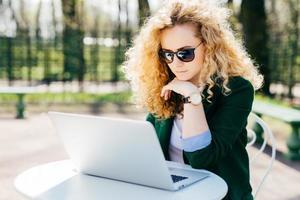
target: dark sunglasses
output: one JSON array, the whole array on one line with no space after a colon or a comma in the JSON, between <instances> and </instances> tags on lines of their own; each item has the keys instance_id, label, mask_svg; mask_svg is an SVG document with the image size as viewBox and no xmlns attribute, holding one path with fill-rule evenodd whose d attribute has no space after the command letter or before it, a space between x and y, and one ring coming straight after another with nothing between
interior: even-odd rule
<instances>
[{"instance_id":1,"label":"dark sunglasses","mask_svg":"<svg viewBox=\"0 0 300 200\"><path fill-rule=\"evenodd\" d=\"M195 52L194 54L195 49L201 45L202 43L201 41L196 47L192 48L188 48L179 50L175 52L169 50L165 50L161 49L159 51L159 57L163 60L168 64L172 63L174 59L174 55L176 55L178 59L184 62L189 62L193 61L195 57Z\"/></svg>"}]
</instances>

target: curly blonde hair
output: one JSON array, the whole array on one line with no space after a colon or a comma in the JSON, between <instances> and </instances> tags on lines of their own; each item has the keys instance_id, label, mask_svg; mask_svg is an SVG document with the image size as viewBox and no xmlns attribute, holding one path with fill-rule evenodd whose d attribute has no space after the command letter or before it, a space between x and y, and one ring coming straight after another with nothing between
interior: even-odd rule
<instances>
[{"instance_id":1,"label":"curly blonde hair","mask_svg":"<svg viewBox=\"0 0 300 200\"><path fill-rule=\"evenodd\" d=\"M146 20L139 33L133 41L133 46L127 50L125 54L124 71L126 76L131 82L132 88L134 92L134 96L137 104L143 107L160 118L168 118L182 111L182 100L175 94L166 102L160 95L162 87L174 78L174 74L170 70L167 64L160 60L158 53L161 47L160 40L160 35L163 30L179 24L192 23L197 27L197 35L202 41L205 49L203 66L199 76L199 84L207 86L208 100L213 96L212 88L216 85L218 80L222 80L220 86L225 95L231 91L228 87L229 78L235 76L240 76L250 81L256 90L261 87L263 79L244 48L241 42L236 39L230 26L228 20L230 11L221 4L213 3L206 0L171 0L164 2L164 6Z\"/></svg>"}]
</instances>

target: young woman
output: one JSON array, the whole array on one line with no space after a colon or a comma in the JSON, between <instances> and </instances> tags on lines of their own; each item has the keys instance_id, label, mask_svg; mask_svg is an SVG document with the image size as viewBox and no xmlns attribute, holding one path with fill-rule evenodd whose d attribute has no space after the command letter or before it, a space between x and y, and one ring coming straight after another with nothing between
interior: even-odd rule
<instances>
[{"instance_id":1,"label":"young woman","mask_svg":"<svg viewBox=\"0 0 300 200\"><path fill-rule=\"evenodd\" d=\"M219 175L225 180L228 186L228 192L225 198L237 200L246 199L253 199L249 179L249 164L248 157L245 147L247 143L247 134L246 130L247 118L251 110L254 96L254 90L260 88L262 83L262 78L241 44L236 40L228 23L228 10L220 5L203 0L171 0L163 5L157 12L146 21L135 39L132 47L126 52L125 71L126 75L130 79L139 104L144 106L149 112L147 119L154 126L166 159L191 165L193 168L206 169Z\"/></svg>"}]
</instances>

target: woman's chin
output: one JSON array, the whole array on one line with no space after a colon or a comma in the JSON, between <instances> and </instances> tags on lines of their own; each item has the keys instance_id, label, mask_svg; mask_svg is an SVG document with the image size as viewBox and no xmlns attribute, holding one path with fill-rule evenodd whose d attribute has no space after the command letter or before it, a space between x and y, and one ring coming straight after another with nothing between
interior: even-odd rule
<instances>
[{"instance_id":1,"label":"woman's chin","mask_svg":"<svg viewBox=\"0 0 300 200\"><path fill-rule=\"evenodd\" d=\"M177 79L182 81L186 81L190 80L190 77L182 75L177 75L176 77Z\"/></svg>"}]
</instances>

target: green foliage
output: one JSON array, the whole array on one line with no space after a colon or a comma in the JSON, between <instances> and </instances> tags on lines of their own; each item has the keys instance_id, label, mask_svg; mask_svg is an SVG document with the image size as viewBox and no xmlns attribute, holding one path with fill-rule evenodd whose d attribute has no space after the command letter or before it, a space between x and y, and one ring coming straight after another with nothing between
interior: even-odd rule
<instances>
[{"instance_id":1,"label":"green foliage","mask_svg":"<svg viewBox=\"0 0 300 200\"><path fill-rule=\"evenodd\" d=\"M288 101L279 100L281 99L271 98L269 97L264 95L256 94L255 97L255 99L261 101L272 104L281 106L291 108L295 108L300 110L300 107L290 106L292 105L287 102Z\"/></svg>"},{"instance_id":2,"label":"green foliage","mask_svg":"<svg viewBox=\"0 0 300 200\"><path fill-rule=\"evenodd\" d=\"M42 81L47 78L53 81L59 81L63 80L63 72L64 58L62 48L60 44L56 46L52 41L44 43L35 39L32 43L32 54L33 58L32 67L32 80L38 80ZM116 60L118 61L117 66L118 64L118 74L119 80L125 80L124 76L120 70L119 64L123 62L124 58L124 53L125 49L122 49L117 56L119 55L119 57L115 59L115 47L110 47L100 46L97 54L93 53L93 48L91 45L85 45L84 50L85 63L86 67L85 74L85 80L91 81L90 80L94 81L93 77L95 77L94 71L95 67L93 61L93 56L98 56L99 60L97 66L97 73L98 81L112 81L112 74L111 72ZM27 78L29 67L27 62L23 62L24 58L24 54L21 53L24 52L16 49L25 49L26 47L24 43L16 41L19 39L13 39L13 49L15 49L13 57L13 71L16 79L26 80ZM7 61L5 40L0 37L0 43L1 41L0 50L0 79L6 79L6 71ZM48 63L49 72L45 74L45 67ZM46 61L45 48L49 57Z\"/></svg>"},{"instance_id":3,"label":"green foliage","mask_svg":"<svg viewBox=\"0 0 300 200\"><path fill-rule=\"evenodd\" d=\"M111 102L109 103L125 104L130 103L130 101L132 94L129 90L125 92L111 93L96 94L88 93L73 93L69 92L63 93L46 93L30 94L25 96L25 100L27 103L42 104L64 103L67 104L76 104L80 103L81 104L104 103ZM6 104L11 103L15 103L17 100L17 96L12 94L1 94L0 97L0 103L4 103Z\"/></svg>"}]
</instances>

